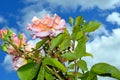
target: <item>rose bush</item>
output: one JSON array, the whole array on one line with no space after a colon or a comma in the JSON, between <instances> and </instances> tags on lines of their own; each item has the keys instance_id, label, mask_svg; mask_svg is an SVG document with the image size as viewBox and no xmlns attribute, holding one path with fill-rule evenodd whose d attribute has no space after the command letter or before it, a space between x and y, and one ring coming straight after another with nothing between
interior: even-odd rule
<instances>
[{"instance_id":1,"label":"rose bush","mask_svg":"<svg viewBox=\"0 0 120 80\"><path fill-rule=\"evenodd\" d=\"M66 27L66 23L64 19L62 19L56 14L52 17L48 14L43 18L41 18L33 17L32 22L33 23L28 25L27 29L32 31L33 33L32 35L34 39L38 38L41 39L40 41L35 44L31 44L28 40L28 43L24 34L21 34L17 35L10 30L11 29L5 30L0 30L0 36L3 42L2 47L1 45L2 50L7 52L8 54L12 56L13 64L13 68L16 70L20 80L79 80L97 80L97 76L105 76L112 77L118 79L120 79L120 71L115 67L109 64L105 63L98 63L94 65L89 69L88 70L87 63L83 57L93 57L93 55L87 52L86 51L86 42L89 41L89 33L94 31L99 28L101 24L99 22L95 21L86 22L81 16L76 17L75 21L71 16L69 19L69 23L73 26L72 33L69 33L69 32Z\"/></svg>"}]
</instances>

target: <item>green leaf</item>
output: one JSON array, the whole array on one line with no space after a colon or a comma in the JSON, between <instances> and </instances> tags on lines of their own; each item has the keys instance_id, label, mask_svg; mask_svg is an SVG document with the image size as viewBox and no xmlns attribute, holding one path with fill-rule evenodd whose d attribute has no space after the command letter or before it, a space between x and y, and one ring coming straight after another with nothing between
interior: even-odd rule
<instances>
[{"instance_id":1,"label":"green leaf","mask_svg":"<svg viewBox=\"0 0 120 80\"><path fill-rule=\"evenodd\" d=\"M23 38L22 34L19 34L18 37L21 41Z\"/></svg>"},{"instance_id":2,"label":"green leaf","mask_svg":"<svg viewBox=\"0 0 120 80\"><path fill-rule=\"evenodd\" d=\"M66 38L61 42L59 48L60 46L60 50L64 50L68 48L71 44L71 40L68 38Z\"/></svg>"},{"instance_id":3,"label":"green leaf","mask_svg":"<svg viewBox=\"0 0 120 80\"><path fill-rule=\"evenodd\" d=\"M43 66L41 66L37 79L38 80L44 80L45 74L45 70Z\"/></svg>"},{"instance_id":4,"label":"green leaf","mask_svg":"<svg viewBox=\"0 0 120 80\"><path fill-rule=\"evenodd\" d=\"M36 76L39 69L40 64L30 63L27 64L21 67L17 70L17 73L20 79L21 80L31 80Z\"/></svg>"},{"instance_id":5,"label":"green leaf","mask_svg":"<svg viewBox=\"0 0 120 80\"><path fill-rule=\"evenodd\" d=\"M2 51L7 51L7 48L4 46L0 47L2 48Z\"/></svg>"},{"instance_id":6,"label":"green leaf","mask_svg":"<svg viewBox=\"0 0 120 80\"><path fill-rule=\"evenodd\" d=\"M81 38L82 36L83 38L83 33L79 31L80 32L75 32L71 34L71 39L73 40L77 40Z\"/></svg>"},{"instance_id":7,"label":"green leaf","mask_svg":"<svg viewBox=\"0 0 120 80\"><path fill-rule=\"evenodd\" d=\"M79 40L77 45L75 49L75 54L77 58L79 58L83 57L86 52L86 37L84 37L80 40Z\"/></svg>"},{"instance_id":8,"label":"green leaf","mask_svg":"<svg viewBox=\"0 0 120 80\"><path fill-rule=\"evenodd\" d=\"M84 71L87 70L88 70L87 65L87 63L83 60L79 60L77 63L79 68Z\"/></svg>"},{"instance_id":9,"label":"green leaf","mask_svg":"<svg viewBox=\"0 0 120 80\"><path fill-rule=\"evenodd\" d=\"M103 76L114 77L112 78L120 79L120 71L115 67L109 64L105 63L98 63L92 66L94 67L91 68L91 72L92 72L98 75Z\"/></svg>"},{"instance_id":10,"label":"green leaf","mask_svg":"<svg viewBox=\"0 0 120 80\"><path fill-rule=\"evenodd\" d=\"M69 69L74 69L75 65L76 64L70 64L69 67Z\"/></svg>"},{"instance_id":11,"label":"green leaf","mask_svg":"<svg viewBox=\"0 0 120 80\"><path fill-rule=\"evenodd\" d=\"M68 52L62 55L62 56L68 60L73 60L77 59L77 58L74 53L70 52Z\"/></svg>"},{"instance_id":12,"label":"green leaf","mask_svg":"<svg viewBox=\"0 0 120 80\"><path fill-rule=\"evenodd\" d=\"M58 60L51 58L46 58L43 60L43 64L51 65L52 66L56 67L61 70L63 71L61 72L66 72L67 70L62 63L61 64Z\"/></svg>"},{"instance_id":13,"label":"green leaf","mask_svg":"<svg viewBox=\"0 0 120 80\"><path fill-rule=\"evenodd\" d=\"M97 75L91 72L90 71L88 76L87 79L84 80L98 80L97 77Z\"/></svg>"},{"instance_id":14,"label":"green leaf","mask_svg":"<svg viewBox=\"0 0 120 80\"><path fill-rule=\"evenodd\" d=\"M11 37L13 33L11 29L8 29L7 31L7 35Z\"/></svg>"},{"instance_id":15,"label":"green leaf","mask_svg":"<svg viewBox=\"0 0 120 80\"><path fill-rule=\"evenodd\" d=\"M76 16L75 26L80 26L83 21L83 20L82 16L78 16L77 18Z\"/></svg>"},{"instance_id":16,"label":"green leaf","mask_svg":"<svg viewBox=\"0 0 120 80\"><path fill-rule=\"evenodd\" d=\"M85 56L89 56L93 58L93 55L90 53L87 52L83 55Z\"/></svg>"},{"instance_id":17,"label":"green leaf","mask_svg":"<svg viewBox=\"0 0 120 80\"><path fill-rule=\"evenodd\" d=\"M52 39L50 49L52 50L59 45L65 36L63 35L65 34L59 34L58 36Z\"/></svg>"},{"instance_id":18,"label":"green leaf","mask_svg":"<svg viewBox=\"0 0 120 80\"><path fill-rule=\"evenodd\" d=\"M72 24L74 23L74 20L71 16L68 21L71 25Z\"/></svg>"},{"instance_id":19,"label":"green leaf","mask_svg":"<svg viewBox=\"0 0 120 80\"><path fill-rule=\"evenodd\" d=\"M48 37L47 37L41 41L37 42L36 47L36 49L39 49L48 39Z\"/></svg>"},{"instance_id":20,"label":"green leaf","mask_svg":"<svg viewBox=\"0 0 120 80\"><path fill-rule=\"evenodd\" d=\"M54 76L52 74L45 72L45 79L48 80L54 80Z\"/></svg>"},{"instance_id":21,"label":"green leaf","mask_svg":"<svg viewBox=\"0 0 120 80\"><path fill-rule=\"evenodd\" d=\"M101 24L101 23L93 21L90 22L83 27L83 31L86 32L92 32L99 28Z\"/></svg>"}]
</instances>

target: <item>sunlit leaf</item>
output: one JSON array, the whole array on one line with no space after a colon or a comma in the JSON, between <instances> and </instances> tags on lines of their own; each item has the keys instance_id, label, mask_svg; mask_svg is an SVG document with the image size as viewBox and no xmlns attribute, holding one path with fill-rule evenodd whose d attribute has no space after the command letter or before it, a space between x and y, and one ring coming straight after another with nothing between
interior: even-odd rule
<instances>
[{"instance_id":1,"label":"sunlit leaf","mask_svg":"<svg viewBox=\"0 0 120 80\"><path fill-rule=\"evenodd\" d=\"M84 37L80 40L79 40L77 45L75 49L75 53L77 58L79 58L83 57L86 52L86 37Z\"/></svg>"},{"instance_id":2,"label":"sunlit leaf","mask_svg":"<svg viewBox=\"0 0 120 80\"><path fill-rule=\"evenodd\" d=\"M37 79L38 80L44 80L45 74L45 70L43 66L42 65L39 71L39 73Z\"/></svg>"},{"instance_id":3,"label":"sunlit leaf","mask_svg":"<svg viewBox=\"0 0 120 80\"><path fill-rule=\"evenodd\" d=\"M77 58L74 53L70 52L63 54L62 56L68 60L73 60L77 59Z\"/></svg>"},{"instance_id":4,"label":"sunlit leaf","mask_svg":"<svg viewBox=\"0 0 120 80\"><path fill-rule=\"evenodd\" d=\"M93 21L90 22L83 27L83 31L86 32L92 32L99 28L101 24L101 23Z\"/></svg>"},{"instance_id":5,"label":"sunlit leaf","mask_svg":"<svg viewBox=\"0 0 120 80\"><path fill-rule=\"evenodd\" d=\"M74 20L71 16L68 21L71 25L72 24L74 23Z\"/></svg>"},{"instance_id":6,"label":"sunlit leaf","mask_svg":"<svg viewBox=\"0 0 120 80\"><path fill-rule=\"evenodd\" d=\"M91 68L91 72L92 72L98 75L103 76L107 76L112 77L118 79L120 79L120 71L115 67L109 64L105 63L98 63L92 66L94 67Z\"/></svg>"},{"instance_id":7,"label":"sunlit leaf","mask_svg":"<svg viewBox=\"0 0 120 80\"><path fill-rule=\"evenodd\" d=\"M50 48L51 50L58 46L60 44L64 37L64 34L61 34L56 37L52 39Z\"/></svg>"},{"instance_id":8,"label":"sunlit leaf","mask_svg":"<svg viewBox=\"0 0 120 80\"><path fill-rule=\"evenodd\" d=\"M27 64L21 67L17 70L17 73L20 79L21 80L32 80L37 74L40 64L30 63Z\"/></svg>"},{"instance_id":9,"label":"sunlit leaf","mask_svg":"<svg viewBox=\"0 0 120 80\"><path fill-rule=\"evenodd\" d=\"M79 60L77 63L79 68L81 68L79 69L86 71L84 70L88 70L87 65L87 64L84 60Z\"/></svg>"},{"instance_id":10,"label":"sunlit leaf","mask_svg":"<svg viewBox=\"0 0 120 80\"><path fill-rule=\"evenodd\" d=\"M60 50L64 50L68 48L71 44L71 42L69 38L66 38L61 42L59 48L60 46Z\"/></svg>"},{"instance_id":11,"label":"sunlit leaf","mask_svg":"<svg viewBox=\"0 0 120 80\"><path fill-rule=\"evenodd\" d=\"M43 64L50 65L56 67L61 70L63 71L61 72L66 72L67 70L62 63L61 64L58 60L51 58L46 58L43 60Z\"/></svg>"}]
</instances>

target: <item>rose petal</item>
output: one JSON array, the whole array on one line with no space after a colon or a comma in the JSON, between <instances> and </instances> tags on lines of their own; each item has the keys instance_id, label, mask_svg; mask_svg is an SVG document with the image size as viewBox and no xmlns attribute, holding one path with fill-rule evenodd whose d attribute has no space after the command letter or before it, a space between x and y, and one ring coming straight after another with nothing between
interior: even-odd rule
<instances>
[{"instance_id":1,"label":"rose petal","mask_svg":"<svg viewBox=\"0 0 120 80\"><path fill-rule=\"evenodd\" d=\"M58 25L55 27L53 28L57 29L61 29L65 28L65 24L66 26L65 21L66 20L62 19L59 24L60 25Z\"/></svg>"},{"instance_id":2,"label":"rose petal","mask_svg":"<svg viewBox=\"0 0 120 80\"><path fill-rule=\"evenodd\" d=\"M50 29L49 31L39 32L33 34L32 36L38 38L42 38L47 36L51 34L52 31Z\"/></svg>"}]
</instances>

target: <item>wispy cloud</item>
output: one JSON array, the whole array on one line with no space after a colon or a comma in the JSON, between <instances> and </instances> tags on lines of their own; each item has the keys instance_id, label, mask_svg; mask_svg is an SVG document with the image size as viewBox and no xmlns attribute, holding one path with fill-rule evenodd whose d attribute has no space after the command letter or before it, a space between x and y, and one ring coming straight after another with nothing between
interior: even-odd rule
<instances>
[{"instance_id":1,"label":"wispy cloud","mask_svg":"<svg viewBox=\"0 0 120 80\"><path fill-rule=\"evenodd\" d=\"M100 0L73 0L75 1L69 0L40 0L42 1L36 0L32 0L28 1L30 0L25 0L27 4L28 3L34 3L32 6L32 7L37 6L41 5L40 6L42 7L47 4L47 5L48 6L43 8L51 9L55 10L56 7L61 7L58 9L64 10L62 9L67 10L73 9L71 10L77 10L79 8L83 10L90 9L92 9L96 7L102 10L111 9L113 9L119 6L120 0L104 0L106 1Z\"/></svg>"},{"instance_id":2,"label":"wispy cloud","mask_svg":"<svg viewBox=\"0 0 120 80\"><path fill-rule=\"evenodd\" d=\"M10 55L6 55L4 59L4 61L2 65L3 67L4 65L4 68L8 71L13 71L12 63L12 59Z\"/></svg>"},{"instance_id":3,"label":"wispy cloud","mask_svg":"<svg viewBox=\"0 0 120 80\"><path fill-rule=\"evenodd\" d=\"M5 18L4 20L4 17L0 16L0 23L6 23L7 22Z\"/></svg>"},{"instance_id":4,"label":"wispy cloud","mask_svg":"<svg viewBox=\"0 0 120 80\"><path fill-rule=\"evenodd\" d=\"M106 19L107 21L113 23L111 24L115 24L120 25L120 13L116 12L112 12L112 13L108 15Z\"/></svg>"}]
</instances>

